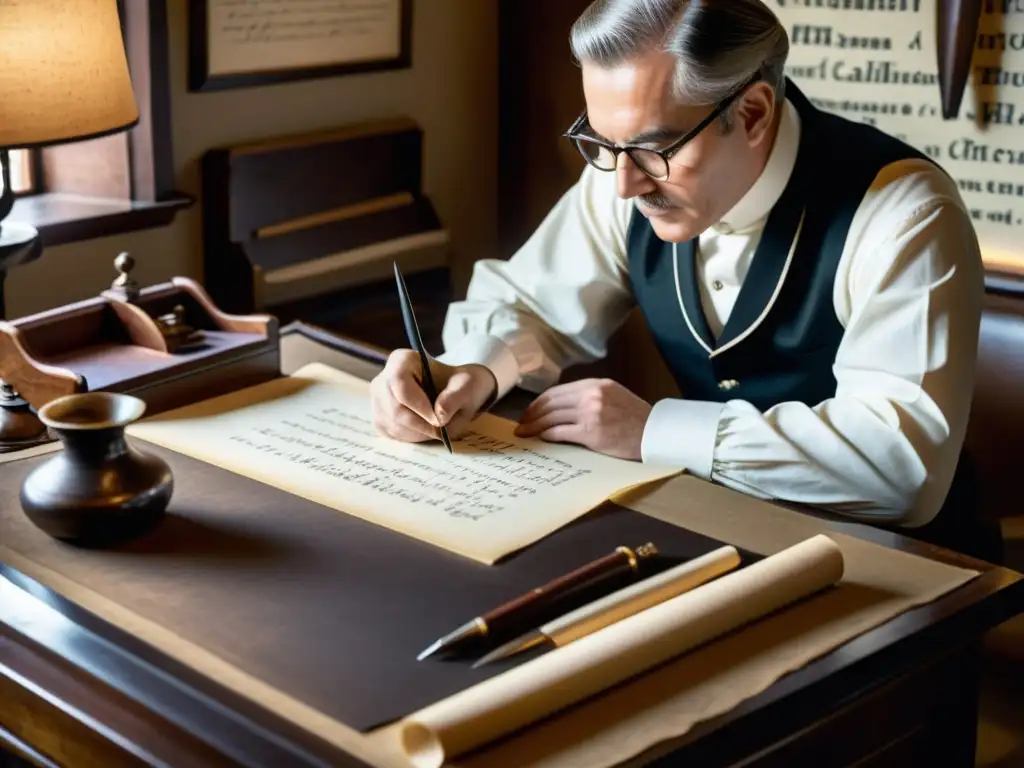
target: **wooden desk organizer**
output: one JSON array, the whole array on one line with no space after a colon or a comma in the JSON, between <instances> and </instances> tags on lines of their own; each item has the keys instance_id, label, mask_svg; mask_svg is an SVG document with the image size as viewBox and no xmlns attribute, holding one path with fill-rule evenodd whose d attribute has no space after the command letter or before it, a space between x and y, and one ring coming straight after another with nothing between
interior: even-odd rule
<instances>
[{"instance_id":1,"label":"wooden desk organizer","mask_svg":"<svg viewBox=\"0 0 1024 768\"><path fill-rule=\"evenodd\" d=\"M386 284L393 296L393 265L396 261L407 278L418 272L449 267L449 234L422 186L422 127L406 117L344 126L330 131L279 137L265 141L212 149L202 156L205 286L218 306L233 313L272 312L286 322L298 319L317 323L321 318L320 303L344 291L346 303L364 286Z\"/></svg>"},{"instance_id":2,"label":"wooden desk organizer","mask_svg":"<svg viewBox=\"0 0 1024 768\"><path fill-rule=\"evenodd\" d=\"M146 402L149 415L280 376L279 330L277 318L269 315L230 315L219 310L199 283L179 276L166 283L138 290L127 274L133 262L124 254L117 259L122 273L110 289L91 299L0 324L0 377L36 410L57 397L85 391L107 391L133 394ZM174 335L157 319L173 313L178 306L180 319L203 335L201 343L174 350Z\"/></svg>"}]
</instances>

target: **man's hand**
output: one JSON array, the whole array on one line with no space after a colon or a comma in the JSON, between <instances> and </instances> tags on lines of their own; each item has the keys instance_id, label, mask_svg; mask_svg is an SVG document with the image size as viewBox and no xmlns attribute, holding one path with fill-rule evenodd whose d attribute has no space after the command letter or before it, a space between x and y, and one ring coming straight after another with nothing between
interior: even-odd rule
<instances>
[{"instance_id":1,"label":"man's hand","mask_svg":"<svg viewBox=\"0 0 1024 768\"><path fill-rule=\"evenodd\" d=\"M604 454L630 460L641 461L641 445L644 428L652 406L616 382L605 379L587 379L552 387L537 397L522 415L514 434L521 437L538 437L546 441L575 443Z\"/></svg>"},{"instance_id":2,"label":"man's hand","mask_svg":"<svg viewBox=\"0 0 1024 768\"><path fill-rule=\"evenodd\" d=\"M491 370L481 365L450 366L431 360L430 369L439 396L433 409L420 382L421 366L419 357L413 350L395 350L390 356L383 371L372 380L370 386L372 411L374 423L379 432L394 439L406 442L420 442L439 438L439 426L447 427L450 439L456 439L466 428L482 407L493 395L497 385Z\"/></svg>"}]
</instances>

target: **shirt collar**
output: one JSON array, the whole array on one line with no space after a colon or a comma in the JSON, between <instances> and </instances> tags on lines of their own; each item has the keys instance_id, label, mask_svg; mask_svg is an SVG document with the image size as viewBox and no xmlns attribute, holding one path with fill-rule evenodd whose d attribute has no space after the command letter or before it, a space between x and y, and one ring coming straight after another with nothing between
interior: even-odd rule
<instances>
[{"instance_id":1,"label":"shirt collar","mask_svg":"<svg viewBox=\"0 0 1024 768\"><path fill-rule=\"evenodd\" d=\"M720 234L729 234L750 229L762 223L782 195L794 168L799 145L801 128L799 115L791 102L786 100L775 141L762 174L746 193L712 228Z\"/></svg>"}]
</instances>

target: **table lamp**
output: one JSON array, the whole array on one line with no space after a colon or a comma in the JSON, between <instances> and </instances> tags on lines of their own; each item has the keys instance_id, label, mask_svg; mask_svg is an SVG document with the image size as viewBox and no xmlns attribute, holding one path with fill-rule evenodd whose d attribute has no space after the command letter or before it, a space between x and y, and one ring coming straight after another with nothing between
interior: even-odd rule
<instances>
[{"instance_id":1,"label":"table lamp","mask_svg":"<svg viewBox=\"0 0 1024 768\"><path fill-rule=\"evenodd\" d=\"M13 208L9 150L35 148L95 138L131 128L139 119L123 42L117 0L0 0L0 191L0 307L4 275L11 267L36 259L42 250L36 228L5 220ZM0 380L0 452L17 449L43 440L45 431L37 416L9 385Z\"/></svg>"},{"instance_id":2,"label":"table lamp","mask_svg":"<svg viewBox=\"0 0 1024 768\"><path fill-rule=\"evenodd\" d=\"M0 281L9 268L38 257L41 249L38 233L32 226L4 221L13 208L9 150L37 148L104 136L134 127L140 118L130 78L116 0L0 0L0 165L3 187L0 197Z\"/></svg>"}]
</instances>

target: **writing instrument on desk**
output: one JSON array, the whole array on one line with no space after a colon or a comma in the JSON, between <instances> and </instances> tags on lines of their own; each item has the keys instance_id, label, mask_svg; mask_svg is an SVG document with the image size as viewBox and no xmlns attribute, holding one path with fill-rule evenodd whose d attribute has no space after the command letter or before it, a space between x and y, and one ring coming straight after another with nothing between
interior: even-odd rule
<instances>
[{"instance_id":1,"label":"writing instrument on desk","mask_svg":"<svg viewBox=\"0 0 1024 768\"><path fill-rule=\"evenodd\" d=\"M437 653L453 651L477 639L496 634L500 634L515 626L529 613L556 606L558 602L578 590L597 585L600 581L620 574L639 571L640 561L658 553L652 542L633 549L623 546L617 547L612 553L595 560L503 604L481 616L476 617L433 643L417 656L419 661Z\"/></svg>"},{"instance_id":2,"label":"writing instrument on desk","mask_svg":"<svg viewBox=\"0 0 1024 768\"><path fill-rule=\"evenodd\" d=\"M474 663L473 668L502 659L538 646L553 648L566 645L623 619L675 597L736 568L741 562L738 551L733 546L724 546L705 555L686 562L624 588L564 615L495 649Z\"/></svg>"},{"instance_id":3,"label":"writing instrument on desk","mask_svg":"<svg viewBox=\"0 0 1024 768\"><path fill-rule=\"evenodd\" d=\"M428 397L431 407L434 407L438 395L429 366L429 359L426 353L410 299L397 262L394 262L394 270L405 330L410 346L418 355L420 359L422 372L421 385ZM440 430L441 439L450 454L454 453L451 444L446 428L442 426Z\"/></svg>"}]
</instances>

